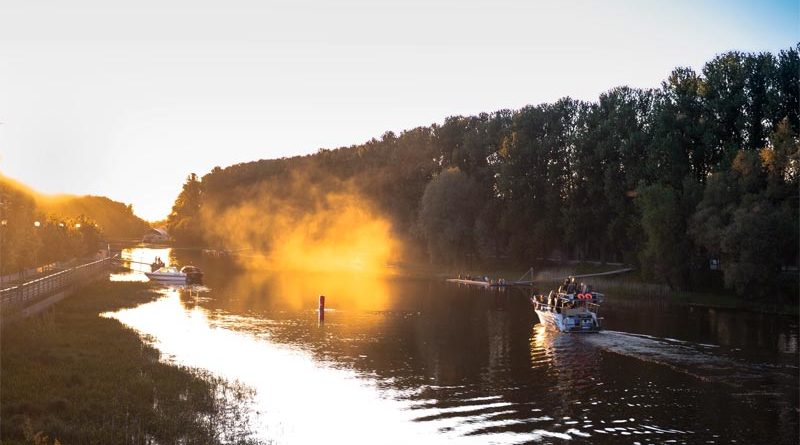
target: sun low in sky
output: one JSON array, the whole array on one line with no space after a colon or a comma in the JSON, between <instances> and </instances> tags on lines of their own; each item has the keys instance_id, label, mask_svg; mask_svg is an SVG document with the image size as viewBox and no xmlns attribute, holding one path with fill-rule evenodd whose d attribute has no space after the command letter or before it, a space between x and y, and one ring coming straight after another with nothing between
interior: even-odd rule
<instances>
[{"instance_id":1,"label":"sun low in sky","mask_svg":"<svg viewBox=\"0 0 800 445\"><path fill-rule=\"evenodd\" d=\"M432 0L266 1L141 1L133 3L81 0L71 2L4 0L0 10L0 172L46 193L96 194L133 204L136 214L153 221L166 216L187 174L252 160L289 156L360 143L384 133L440 122L448 115L464 115L553 101L565 95L590 101L614 86L657 87L677 65L699 69L716 54L730 50L777 52L798 42L798 3L794 1L511 1Z\"/></svg>"}]
</instances>

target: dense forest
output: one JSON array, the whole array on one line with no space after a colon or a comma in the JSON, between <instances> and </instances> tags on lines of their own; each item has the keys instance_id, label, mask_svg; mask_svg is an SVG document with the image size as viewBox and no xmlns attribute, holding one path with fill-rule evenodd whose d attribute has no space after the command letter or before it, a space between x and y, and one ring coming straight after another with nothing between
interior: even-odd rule
<instances>
[{"instance_id":1,"label":"dense forest","mask_svg":"<svg viewBox=\"0 0 800 445\"><path fill-rule=\"evenodd\" d=\"M204 207L235 206L247 199L253 187L264 183L280 195L282 182L298 172L308 172L309 181L325 181L324 174L358 187L361 195L391 220L394 232L408 244L421 246L432 261L447 264L501 259L528 265L538 257L618 262L635 265L646 279L665 283L676 289L723 287L752 298L764 297L796 278L798 261L799 92L799 45L776 54L727 52L706 63L700 73L690 68L677 68L656 89L613 88L591 103L565 97L553 103L445 119L444 123L384 135L363 144L331 150L323 149L312 155L244 163L214 170L200 178L190 175L167 222L177 241L190 244L213 243L204 235L215 221L203 217Z\"/></svg>"},{"instance_id":2,"label":"dense forest","mask_svg":"<svg viewBox=\"0 0 800 445\"><path fill-rule=\"evenodd\" d=\"M63 195L59 196L43 196L21 184L0 175L0 274L7 274L55 262L95 254L105 238L139 238L149 225L134 215L131 207L104 197Z\"/></svg>"}]
</instances>

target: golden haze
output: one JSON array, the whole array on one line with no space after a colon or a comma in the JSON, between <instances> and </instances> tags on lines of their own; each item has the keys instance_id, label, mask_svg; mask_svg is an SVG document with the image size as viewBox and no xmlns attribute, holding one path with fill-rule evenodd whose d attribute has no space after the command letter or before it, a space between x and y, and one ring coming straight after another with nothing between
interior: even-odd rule
<instances>
[{"instance_id":1,"label":"golden haze","mask_svg":"<svg viewBox=\"0 0 800 445\"><path fill-rule=\"evenodd\" d=\"M229 201L210 203L204 209L202 216L207 239L228 249L242 249L242 255L238 256L244 267L271 270L325 273L332 272L351 272L360 274L385 275L387 263L401 258L401 245L392 234L391 223L377 212L351 183L317 174L292 173L286 178L270 180L232 194L241 198L237 204L230 205ZM314 182L310 184L309 177L314 177Z\"/></svg>"},{"instance_id":2,"label":"golden haze","mask_svg":"<svg viewBox=\"0 0 800 445\"><path fill-rule=\"evenodd\" d=\"M204 209L202 216L207 239L228 249L243 249L236 257L241 266L251 271L232 283L245 300L269 293L280 297L270 303L294 309L315 306L318 294L330 295L329 306L368 309L381 309L390 297L385 279L388 272L387 265L401 257L401 243L393 236L390 222L379 214L352 184L324 175L291 173L288 178L269 180L247 189L227 194L238 198L239 202L233 205L228 201L208 204ZM306 178L314 177L313 184Z\"/></svg>"}]
</instances>

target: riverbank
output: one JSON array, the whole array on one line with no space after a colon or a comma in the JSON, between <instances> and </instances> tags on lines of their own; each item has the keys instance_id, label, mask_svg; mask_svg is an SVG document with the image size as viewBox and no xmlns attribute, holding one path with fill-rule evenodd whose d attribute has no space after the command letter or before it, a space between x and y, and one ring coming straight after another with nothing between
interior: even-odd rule
<instances>
[{"instance_id":1,"label":"riverbank","mask_svg":"<svg viewBox=\"0 0 800 445\"><path fill-rule=\"evenodd\" d=\"M2 444L38 443L47 444L58 442L66 444L91 443L254 443L246 422L245 401L251 396L247 389L200 371L162 362L158 351L144 343L135 332L125 327L116 320L100 317L100 313L139 305L160 297L148 283L101 282L90 286L58 304L44 314L3 327L0 343L0 411Z\"/></svg>"},{"instance_id":2,"label":"riverbank","mask_svg":"<svg viewBox=\"0 0 800 445\"><path fill-rule=\"evenodd\" d=\"M792 305L781 301L769 302L748 300L731 293L697 292L671 290L667 285L644 282L635 271L612 276L602 276L580 279L595 286L595 288L609 296L624 298L637 298L645 295L649 298L666 298L676 303L699 307L746 310L761 313L800 316L800 303ZM536 289L541 293L558 286L564 277L571 275L596 274L625 268L620 264L607 265L579 263L568 265L534 266L533 277ZM437 271L436 276L453 277L460 273L475 276L486 276L493 280L501 278L511 281L518 279L528 272L528 270L490 266L483 269L470 270L456 272L448 271Z\"/></svg>"}]
</instances>

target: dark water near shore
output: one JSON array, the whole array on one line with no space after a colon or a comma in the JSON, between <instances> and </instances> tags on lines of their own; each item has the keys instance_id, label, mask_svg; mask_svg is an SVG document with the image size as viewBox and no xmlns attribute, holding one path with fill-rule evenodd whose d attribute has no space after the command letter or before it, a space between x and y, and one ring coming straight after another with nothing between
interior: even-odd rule
<instances>
[{"instance_id":1,"label":"dark water near shore","mask_svg":"<svg viewBox=\"0 0 800 445\"><path fill-rule=\"evenodd\" d=\"M112 315L152 338L165 355L179 363L204 368L255 388L252 419L259 437L279 443L593 443L610 444L685 443L797 444L799 383L797 318L740 311L686 307L651 298L623 299L608 294L601 313L606 331L592 335L566 335L543 330L524 293L511 289L502 291L463 287L430 279L376 278L338 274L298 275L237 271L223 260L183 257L178 253L179 263L193 261L206 271L205 292L165 288L162 300ZM325 324L317 323L317 294L328 296ZM157 254L166 257L170 252L144 249L131 253L148 262ZM135 279L143 276L136 273L116 278Z\"/></svg>"}]
</instances>

